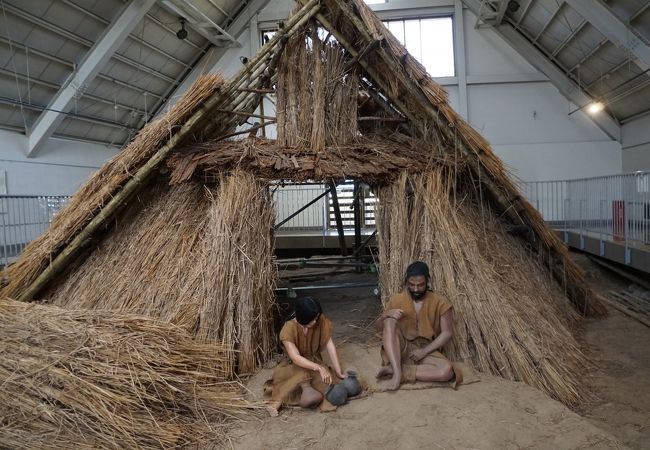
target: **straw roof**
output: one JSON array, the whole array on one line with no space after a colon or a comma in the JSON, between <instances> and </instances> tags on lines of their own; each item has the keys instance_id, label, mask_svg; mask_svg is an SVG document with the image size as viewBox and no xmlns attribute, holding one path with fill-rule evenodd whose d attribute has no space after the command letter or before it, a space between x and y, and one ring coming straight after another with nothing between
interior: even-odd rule
<instances>
[{"instance_id":1,"label":"straw roof","mask_svg":"<svg viewBox=\"0 0 650 450\"><path fill-rule=\"evenodd\" d=\"M349 102L333 102L346 88L333 92L321 87L317 78L308 96L304 90L290 90L289 84L305 85L304 80L286 66L301 67L293 61L284 61L285 46L292 47L319 67L324 54L337 55L332 73L347 74L352 69L363 72L358 82L386 109L386 117L403 117L412 136L430 143L421 150L426 153L446 152L458 159L465 158L467 168L461 176L480 189L481 197L497 206L494 212L507 216L512 223L529 227L555 278L565 286L569 297L584 314L604 314L604 308L589 289L579 268L568 258L566 247L546 225L540 214L521 195L501 162L484 139L452 109L447 100L446 92L429 77L424 69L387 30L362 0L347 2L340 0L299 0L302 7L241 71L226 84L217 78L199 80L182 102L169 113L175 120L165 119L164 131L153 125L146 127L128 148L109 164L77 194L71 205L60 215L51 229L27 247L20 261L8 270L8 283L2 294L32 299L75 258L97 232L141 186L155 169L161 165L171 151L184 143L223 139L233 127L245 121L261 101L262 93L277 84L278 105L289 105L278 110L279 134L289 127L301 138L298 148L327 145L322 133L337 114L348 116ZM337 40L336 46L322 44L328 51L307 53L309 45L291 38L295 35L309 36L313 46L318 39L313 19ZM324 116L312 116L310 133L304 114L316 105L329 105L334 103L340 106ZM290 154L289 159L280 159L279 165L295 164ZM346 136L354 136L354 128L342 130ZM139 162L132 166L122 162L122 158ZM184 179L188 174L175 173ZM100 196L91 193L100 190ZM313 73L326 73L324 69Z\"/></svg>"},{"instance_id":2,"label":"straw roof","mask_svg":"<svg viewBox=\"0 0 650 450\"><path fill-rule=\"evenodd\" d=\"M597 315L606 312L563 245L533 206L525 200L488 143L450 107L445 90L432 81L423 68L386 29L362 0L299 0L301 6L276 35L226 84L217 76L200 79L163 122L148 125L125 151L107 164L79 193L46 233L28 246L19 262L7 269L8 284L0 293L24 300L45 299L72 307L80 305L126 311L135 310L176 323L188 324L198 338L246 349L230 367L251 371L274 346L270 330L273 279L270 224L273 216L266 181L273 178L329 180L352 176L371 183L384 198L399 200L407 212L418 202L441 202L439 209L450 214L448 222L437 222L433 207L421 229L442 237L439 241L413 240L400 246L398 236L408 228L393 227L402 216L387 210L380 236L384 280L399 279L405 261L438 253L450 255L440 275L459 312L469 332L456 353L489 371L536 385L571 405L583 398L575 387L585 360L576 347L565 342L574 317L555 304L564 293L582 315ZM181 196L183 187L162 189L170 198L157 209L149 195L170 167L172 183L202 180L205 173L214 177L205 205L190 211ZM498 242L512 255L481 258L481 264L465 263L475 255L460 246L454 225L465 223L462 239ZM518 291L530 297L531 311L543 312L548 323L561 322L556 334L543 331L522 306L499 300L504 295L512 301ZM277 93L276 118L254 113L268 91ZM521 225L531 231L518 238L508 238L486 231L490 222L495 229ZM567 345L556 365L546 363L539 342L551 349ZM503 281L506 275L490 267L498 262L516 273L517 288ZM278 141L255 138L256 133L277 122ZM556 283L537 292L524 282L541 279L541 273ZM441 169L445 190L420 181ZM475 344L482 341L511 350L505 353L482 351ZM253 117L261 121L247 130L237 132L237 127ZM186 264L173 266L177 249L182 249ZM485 327L475 325L477 310L486 315ZM103 302L102 293L115 285L116 293ZM473 303L483 301L490 306L479 310ZM249 139L231 141L240 134L250 134ZM388 294L398 285L386 282ZM511 356L508 368L500 362ZM116 232L132 234L117 239ZM518 258L536 261L518 264ZM238 304L244 296L250 303Z\"/></svg>"},{"instance_id":3,"label":"straw roof","mask_svg":"<svg viewBox=\"0 0 650 450\"><path fill-rule=\"evenodd\" d=\"M566 300L565 293L548 275L548 271L538 258L531 258L530 249L522 246L518 238L508 233L508 226L468 192L458 191L447 168L438 168L418 175L403 174L395 182L378 189L379 209L376 215L380 260L380 283L384 300L403 288L404 267L414 260L426 261L431 269L431 286L451 300L454 310L454 338L445 350L450 359L470 361L479 370L513 380L523 381L570 406L576 406L589 396L580 378L588 364L573 333L579 315Z\"/></svg>"}]
</instances>

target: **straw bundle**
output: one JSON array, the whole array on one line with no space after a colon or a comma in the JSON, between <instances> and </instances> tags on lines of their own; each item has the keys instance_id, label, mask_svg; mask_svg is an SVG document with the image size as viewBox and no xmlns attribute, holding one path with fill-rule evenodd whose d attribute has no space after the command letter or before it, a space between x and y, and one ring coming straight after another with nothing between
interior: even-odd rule
<instances>
[{"instance_id":1,"label":"straw bundle","mask_svg":"<svg viewBox=\"0 0 650 450\"><path fill-rule=\"evenodd\" d=\"M458 201L453 201L454 172L443 169L409 177L404 174L394 184L378 189L379 207L377 220L381 267L380 278L384 298L402 289L405 267L414 260L423 260L429 264L432 272L431 284L435 290L450 298L455 310L455 337L447 350L451 358L470 361L476 368L508 379L522 381L543 391L570 406L575 406L586 397L578 378L588 364L569 330L578 318L542 263L514 237L507 234L492 212L457 192Z\"/></svg>"},{"instance_id":2,"label":"straw bundle","mask_svg":"<svg viewBox=\"0 0 650 450\"><path fill-rule=\"evenodd\" d=\"M143 193L116 222L114 227L79 266L71 268L67 277L58 280L44 296L43 301L70 309L114 310L149 316L169 321L179 314L181 307L186 308L179 294L179 287L194 262L197 245L204 232L209 205L203 188L196 184L185 184L170 189L163 181L154 184L149 193ZM192 321L190 328L196 326Z\"/></svg>"},{"instance_id":3,"label":"straw bundle","mask_svg":"<svg viewBox=\"0 0 650 450\"><path fill-rule=\"evenodd\" d=\"M239 384L225 380L228 351L225 347L195 343L183 329L138 316L92 311L69 311L53 307L0 299L0 447L15 449L73 449L176 448L200 444L226 444L228 425L252 413L253 409L244 399Z\"/></svg>"},{"instance_id":4,"label":"straw bundle","mask_svg":"<svg viewBox=\"0 0 650 450\"><path fill-rule=\"evenodd\" d=\"M346 68L344 51L337 43L330 41L324 42L315 24L311 24L300 33L294 34L289 40L284 50L283 56L278 65L277 97L276 108L278 142L281 146L305 148L311 148L317 152L325 149L326 145L344 144L353 140L357 133L357 105L358 77L354 68Z\"/></svg>"},{"instance_id":5,"label":"straw bundle","mask_svg":"<svg viewBox=\"0 0 650 450\"><path fill-rule=\"evenodd\" d=\"M403 169L412 173L422 171L433 165L447 165L462 167L462 158L457 158L442 151L425 151L431 147L428 142L412 138L400 133L361 136L349 144L327 146L321 150L306 148L279 147L277 141L257 138L252 138L233 141L210 141L178 150L167 161L167 165L172 171L170 178L173 185L207 174L216 176L234 166L252 172L266 179L319 180L342 179L353 177L369 182L385 182L395 179Z\"/></svg>"},{"instance_id":6,"label":"straw bundle","mask_svg":"<svg viewBox=\"0 0 650 450\"><path fill-rule=\"evenodd\" d=\"M223 85L222 77L214 73L198 79L179 102L165 114L142 129L132 142L95 173L92 177L73 197L66 208L56 216L47 231L28 245L24 250L19 260L8 269L9 284L1 291L3 295L17 297L47 266L51 260L96 214L112 197L120 188L170 137L205 101Z\"/></svg>"},{"instance_id":7,"label":"straw bundle","mask_svg":"<svg viewBox=\"0 0 650 450\"><path fill-rule=\"evenodd\" d=\"M268 188L253 175L240 171L236 171L231 174L222 176L217 190L212 195L205 232L191 271L187 275L179 294L184 300L198 304L200 313L197 338L209 342L221 342L226 346L236 348L239 352L237 367L239 373L250 373L270 355L275 343L272 327L273 288L275 276L272 254L271 230L275 216ZM235 371L234 362L228 369Z\"/></svg>"},{"instance_id":8,"label":"straw bundle","mask_svg":"<svg viewBox=\"0 0 650 450\"><path fill-rule=\"evenodd\" d=\"M103 239L89 256L48 291L43 300L68 309L101 309L140 314L184 326L202 341L221 344L240 351L229 355L226 369L229 374L249 372L268 354L273 345L271 318L273 280L270 231L274 214L264 186L248 174L237 173L222 180L225 184L209 190L196 183L187 183L170 188L163 179L118 219L113 230Z\"/></svg>"}]
</instances>

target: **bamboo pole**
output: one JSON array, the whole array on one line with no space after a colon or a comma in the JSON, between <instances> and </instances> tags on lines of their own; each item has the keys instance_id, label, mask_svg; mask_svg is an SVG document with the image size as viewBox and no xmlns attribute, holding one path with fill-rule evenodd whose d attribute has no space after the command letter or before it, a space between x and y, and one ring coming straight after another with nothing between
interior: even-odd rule
<instances>
[{"instance_id":1,"label":"bamboo pole","mask_svg":"<svg viewBox=\"0 0 650 450\"><path fill-rule=\"evenodd\" d=\"M248 112L244 111L231 110L221 109L217 109L215 110L221 113L226 113L241 116L257 118L269 120L275 120L276 118L272 116L267 116Z\"/></svg>"},{"instance_id":2,"label":"bamboo pole","mask_svg":"<svg viewBox=\"0 0 650 450\"><path fill-rule=\"evenodd\" d=\"M196 111L169 141L154 154L133 176L124 186L121 191L117 192L107 204L61 252L54 258L50 264L27 288L20 296L18 300L25 301L33 299L45 286L48 282L70 264L79 251L87 245L97 230L124 205L129 198L149 177L170 152L181 140L195 132L195 125L210 111L222 101L224 96L235 90L239 83L251 69L260 63L285 34L293 33L311 18L320 9L319 0L311 0L293 16L288 21L284 33L278 33L266 44L247 66L241 69L222 91L215 95Z\"/></svg>"}]
</instances>

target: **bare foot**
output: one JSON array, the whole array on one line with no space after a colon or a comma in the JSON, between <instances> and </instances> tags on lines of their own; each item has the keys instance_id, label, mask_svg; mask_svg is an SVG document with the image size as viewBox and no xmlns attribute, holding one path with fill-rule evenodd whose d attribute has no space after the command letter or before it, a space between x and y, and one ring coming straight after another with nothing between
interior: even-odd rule
<instances>
[{"instance_id":1,"label":"bare foot","mask_svg":"<svg viewBox=\"0 0 650 450\"><path fill-rule=\"evenodd\" d=\"M399 373L394 373L391 379L386 388L388 390L395 390L399 389L401 382L401 373L397 372Z\"/></svg>"},{"instance_id":2,"label":"bare foot","mask_svg":"<svg viewBox=\"0 0 650 450\"><path fill-rule=\"evenodd\" d=\"M390 377L393 375L393 371L391 366L387 365L380 368L376 375L376 378L379 379Z\"/></svg>"},{"instance_id":3,"label":"bare foot","mask_svg":"<svg viewBox=\"0 0 650 450\"><path fill-rule=\"evenodd\" d=\"M279 402L273 402L266 405L266 409L270 416L273 417L277 417L279 414L279 409L281 405Z\"/></svg>"}]
</instances>

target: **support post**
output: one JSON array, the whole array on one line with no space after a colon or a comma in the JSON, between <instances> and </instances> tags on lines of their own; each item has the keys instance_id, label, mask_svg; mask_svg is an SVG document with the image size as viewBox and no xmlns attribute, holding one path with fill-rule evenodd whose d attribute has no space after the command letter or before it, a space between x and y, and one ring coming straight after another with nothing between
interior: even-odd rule
<instances>
[{"instance_id":1,"label":"support post","mask_svg":"<svg viewBox=\"0 0 650 450\"><path fill-rule=\"evenodd\" d=\"M342 256L347 256L347 247L344 234L343 226L338 199L335 183L331 179L328 184L332 198L337 229L338 233L339 243L341 251Z\"/></svg>"},{"instance_id":2,"label":"support post","mask_svg":"<svg viewBox=\"0 0 650 450\"><path fill-rule=\"evenodd\" d=\"M354 184L353 199L354 223L354 253L356 254L361 245L361 206L360 195L361 191L359 182L355 180Z\"/></svg>"}]
</instances>

